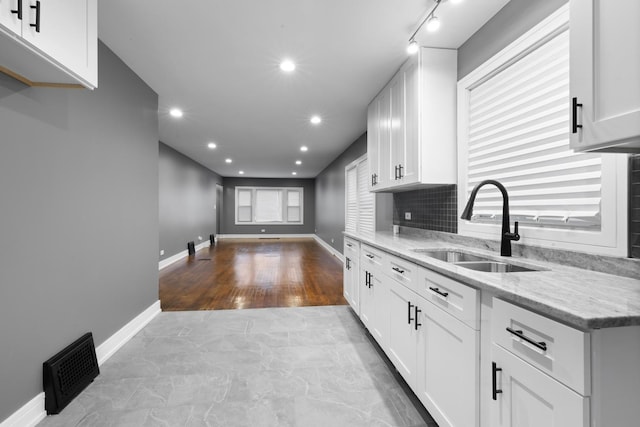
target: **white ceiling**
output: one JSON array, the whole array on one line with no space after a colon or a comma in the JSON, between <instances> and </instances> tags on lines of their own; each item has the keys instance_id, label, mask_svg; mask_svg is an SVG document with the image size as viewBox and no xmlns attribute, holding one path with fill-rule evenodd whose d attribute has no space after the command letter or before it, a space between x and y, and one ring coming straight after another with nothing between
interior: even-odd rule
<instances>
[{"instance_id":1,"label":"white ceiling","mask_svg":"<svg viewBox=\"0 0 640 427\"><path fill-rule=\"evenodd\" d=\"M159 128L160 140L223 176L240 176L237 171L244 170L246 177L292 177L292 171L298 171L297 177L313 178L366 130L366 106L406 59L405 49L409 38L434 4L433 0L195 0L107 0L99 2L99 37L159 94ZM422 45L457 48L509 0L466 0L456 5L445 0L436 12L443 24L438 33L421 32L419 39ZM298 64L295 72L286 74L279 70L279 62L287 56ZM180 120L169 116L168 111L173 107L184 109L184 115ZM312 114L322 115L323 121L318 127L308 122ZM217 150L207 149L207 142L217 143ZM310 147L307 153L299 152L302 145ZM233 158L233 164L226 164L224 158ZM295 166L296 159L302 160L302 165Z\"/></svg>"}]
</instances>

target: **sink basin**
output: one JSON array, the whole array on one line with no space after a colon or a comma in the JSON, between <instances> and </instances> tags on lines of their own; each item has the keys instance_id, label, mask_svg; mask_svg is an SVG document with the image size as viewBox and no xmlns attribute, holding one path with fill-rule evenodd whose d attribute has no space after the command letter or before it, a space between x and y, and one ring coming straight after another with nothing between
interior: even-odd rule
<instances>
[{"instance_id":1,"label":"sink basin","mask_svg":"<svg viewBox=\"0 0 640 427\"><path fill-rule=\"evenodd\" d=\"M478 261L474 262L459 262L454 264L462 267L477 271L486 272L498 273L521 272L539 271L539 270L517 265L494 261Z\"/></svg>"},{"instance_id":2,"label":"sink basin","mask_svg":"<svg viewBox=\"0 0 640 427\"><path fill-rule=\"evenodd\" d=\"M451 263L467 262L476 261L491 261L487 258L475 255L460 251L450 250L440 250L418 249L414 249L413 251L439 260Z\"/></svg>"}]
</instances>

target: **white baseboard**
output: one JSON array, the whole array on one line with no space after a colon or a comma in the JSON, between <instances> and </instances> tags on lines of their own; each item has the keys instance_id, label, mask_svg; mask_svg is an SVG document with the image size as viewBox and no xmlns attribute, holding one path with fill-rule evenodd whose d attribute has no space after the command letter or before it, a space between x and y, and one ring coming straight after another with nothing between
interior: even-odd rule
<instances>
[{"instance_id":1,"label":"white baseboard","mask_svg":"<svg viewBox=\"0 0 640 427\"><path fill-rule=\"evenodd\" d=\"M181 252L163 260L159 261L159 271L174 263L184 258L188 257L188 249ZM195 246L196 252L204 248L209 247L210 243L209 241L203 241L203 242Z\"/></svg>"},{"instance_id":2,"label":"white baseboard","mask_svg":"<svg viewBox=\"0 0 640 427\"><path fill-rule=\"evenodd\" d=\"M0 427L31 427L35 426L46 417L45 402L45 395L43 391L37 395L1 423L0 422Z\"/></svg>"},{"instance_id":3,"label":"white baseboard","mask_svg":"<svg viewBox=\"0 0 640 427\"><path fill-rule=\"evenodd\" d=\"M216 239L240 239L247 238L245 239L274 238L314 238L314 234L268 234L262 233L260 234L220 234L216 236Z\"/></svg>"},{"instance_id":4,"label":"white baseboard","mask_svg":"<svg viewBox=\"0 0 640 427\"><path fill-rule=\"evenodd\" d=\"M155 317L161 312L160 301L158 300L115 333L96 348L96 354L98 361L98 365L100 366L107 360Z\"/></svg>"},{"instance_id":5,"label":"white baseboard","mask_svg":"<svg viewBox=\"0 0 640 427\"><path fill-rule=\"evenodd\" d=\"M119 349L125 344L157 315L161 312L160 305L159 299L96 348L96 355L100 366ZM46 417L45 402L45 393L41 392L6 419L0 423L0 427L34 427Z\"/></svg>"},{"instance_id":6,"label":"white baseboard","mask_svg":"<svg viewBox=\"0 0 640 427\"><path fill-rule=\"evenodd\" d=\"M330 245L317 235L314 234L314 239L322 246L336 257L342 261L340 262L344 262L344 256L338 251Z\"/></svg>"}]
</instances>

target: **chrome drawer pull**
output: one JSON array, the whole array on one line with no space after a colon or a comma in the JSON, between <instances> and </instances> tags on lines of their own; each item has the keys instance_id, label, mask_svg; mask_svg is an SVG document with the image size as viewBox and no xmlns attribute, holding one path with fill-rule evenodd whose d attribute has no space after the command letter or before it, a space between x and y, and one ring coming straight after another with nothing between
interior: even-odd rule
<instances>
[{"instance_id":1,"label":"chrome drawer pull","mask_svg":"<svg viewBox=\"0 0 640 427\"><path fill-rule=\"evenodd\" d=\"M436 287L429 287L430 290L441 296L445 298L447 298L449 294L448 292L444 292L440 290Z\"/></svg>"},{"instance_id":2,"label":"chrome drawer pull","mask_svg":"<svg viewBox=\"0 0 640 427\"><path fill-rule=\"evenodd\" d=\"M367 257L371 259L374 259L374 256L370 254L366 254L366 258Z\"/></svg>"},{"instance_id":3,"label":"chrome drawer pull","mask_svg":"<svg viewBox=\"0 0 640 427\"><path fill-rule=\"evenodd\" d=\"M524 335L523 331L521 330L515 330L507 326L506 330L510 333L527 342L541 350L546 351L547 351L547 345L544 341L538 342Z\"/></svg>"},{"instance_id":4,"label":"chrome drawer pull","mask_svg":"<svg viewBox=\"0 0 640 427\"><path fill-rule=\"evenodd\" d=\"M392 267L392 271L393 270L401 274L404 274L405 271L397 267Z\"/></svg>"}]
</instances>

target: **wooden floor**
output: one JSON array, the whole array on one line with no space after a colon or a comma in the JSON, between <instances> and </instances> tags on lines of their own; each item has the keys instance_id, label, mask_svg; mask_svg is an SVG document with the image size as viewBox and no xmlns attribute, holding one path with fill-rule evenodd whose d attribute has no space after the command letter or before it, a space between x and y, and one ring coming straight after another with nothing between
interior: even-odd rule
<instances>
[{"instance_id":1,"label":"wooden floor","mask_svg":"<svg viewBox=\"0 0 640 427\"><path fill-rule=\"evenodd\" d=\"M314 240L310 239L251 239L219 240L214 247L204 249L185 260L178 261L160 272L159 291L162 310L169 311L192 310L205 310L332 305L348 304L343 297L343 278L342 263Z\"/></svg>"}]
</instances>

